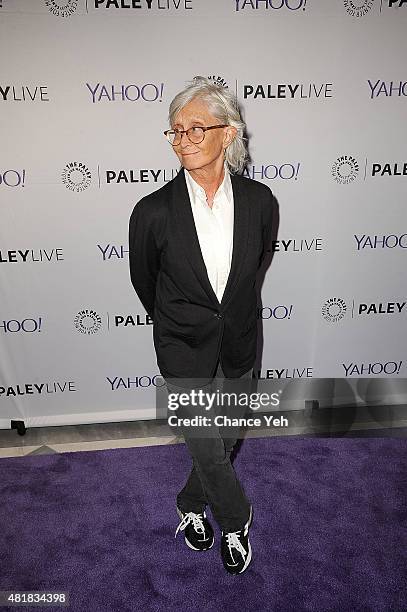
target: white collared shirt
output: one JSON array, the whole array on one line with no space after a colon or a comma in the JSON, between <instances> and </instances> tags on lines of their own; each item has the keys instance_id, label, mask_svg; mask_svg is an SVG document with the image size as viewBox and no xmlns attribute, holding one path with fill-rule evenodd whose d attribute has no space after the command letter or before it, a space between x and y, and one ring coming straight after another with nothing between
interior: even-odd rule
<instances>
[{"instance_id":1,"label":"white collared shirt","mask_svg":"<svg viewBox=\"0 0 407 612\"><path fill-rule=\"evenodd\" d=\"M232 186L229 172L225 163L224 178L215 195L212 208L208 205L204 189L193 179L188 171L184 169L187 186L197 233L202 254L206 267L209 280L219 302L221 302L230 271L233 245L234 203Z\"/></svg>"}]
</instances>

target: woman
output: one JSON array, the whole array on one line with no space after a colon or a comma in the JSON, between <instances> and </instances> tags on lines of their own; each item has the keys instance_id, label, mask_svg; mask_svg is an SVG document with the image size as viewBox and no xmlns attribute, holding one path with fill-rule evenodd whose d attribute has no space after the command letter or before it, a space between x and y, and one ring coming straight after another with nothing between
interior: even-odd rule
<instances>
[{"instance_id":1,"label":"woman","mask_svg":"<svg viewBox=\"0 0 407 612\"><path fill-rule=\"evenodd\" d=\"M163 187L139 201L133 209L129 226L129 252L131 281L144 307L153 320L153 334L158 366L170 389L185 387L185 380L199 380L199 388L210 385L215 378L250 379L256 355L256 273L269 250L274 199L269 187L238 174L243 169L247 155L243 134L244 126L233 93L201 76L196 78L172 100L169 111L170 129L164 133L182 165L178 175ZM231 464L230 455L236 440L217 430L214 435L200 437L187 428L182 431L193 461L193 467L184 487L177 497L177 511L181 521L176 531L185 530L186 545L196 550L206 550L214 544L214 532L204 510L207 503L221 530L221 555L225 569L231 574L243 573L253 558L248 534L252 519L252 506L247 498Z\"/></svg>"}]
</instances>

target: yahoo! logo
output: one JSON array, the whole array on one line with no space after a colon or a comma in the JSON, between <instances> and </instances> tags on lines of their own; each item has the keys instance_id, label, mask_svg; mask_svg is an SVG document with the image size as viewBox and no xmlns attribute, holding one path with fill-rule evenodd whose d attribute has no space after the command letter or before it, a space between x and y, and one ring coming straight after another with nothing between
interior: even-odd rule
<instances>
[{"instance_id":1,"label":"yahoo! logo","mask_svg":"<svg viewBox=\"0 0 407 612\"><path fill-rule=\"evenodd\" d=\"M342 366L345 371L345 377L351 376L355 374L360 377L365 374L369 376L374 375L380 375L385 374L390 375L399 374L402 366L402 360L397 362L393 361L386 362L364 363L355 363L351 362L348 364L342 363Z\"/></svg>"},{"instance_id":2,"label":"yahoo! logo","mask_svg":"<svg viewBox=\"0 0 407 612\"><path fill-rule=\"evenodd\" d=\"M151 386L160 387L165 385L165 381L160 374L152 375L147 375L137 376L132 379L128 377L126 378L116 376L113 378L106 377L107 381L110 383L112 391L120 389L125 389L129 390L133 388L147 388Z\"/></svg>"},{"instance_id":3,"label":"yahoo! logo","mask_svg":"<svg viewBox=\"0 0 407 612\"><path fill-rule=\"evenodd\" d=\"M0 327L4 330L5 333L10 333L27 332L25 333L41 332L42 321L42 317L40 315L37 319L31 318L27 318L20 321L18 320L4 320L0 323Z\"/></svg>"},{"instance_id":4,"label":"yahoo! logo","mask_svg":"<svg viewBox=\"0 0 407 612\"><path fill-rule=\"evenodd\" d=\"M274 307L265 307L257 308L257 318L259 319L266 320L272 318L279 320L286 319L290 319L292 314L293 308L292 304L288 306L286 305L278 305Z\"/></svg>"},{"instance_id":5,"label":"yahoo! logo","mask_svg":"<svg viewBox=\"0 0 407 612\"><path fill-rule=\"evenodd\" d=\"M273 10L288 9L292 11L296 11L301 9L304 11L306 7L307 0L235 0L235 10L238 11L246 9L258 10L261 9L271 9Z\"/></svg>"},{"instance_id":6,"label":"yahoo! logo","mask_svg":"<svg viewBox=\"0 0 407 612\"><path fill-rule=\"evenodd\" d=\"M129 250L122 245L112 245L109 243L106 245L102 245L98 244L97 246L100 251L102 255L102 261L107 261L113 259L117 260L118 259L124 259L125 255L129 253Z\"/></svg>"},{"instance_id":7,"label":"yahoo! logo","mask_svg":"<svg viewBox=\"0 0 407 612\"><path fill-rule=\"evenodd\" d=\"M123 101L137 102L138 101L153 102L157 101L162 102L163 93L164 87L163 83L156 84L152 83L141 84L115 85L98 84L92 85L86 82L86 85L91 94L93 103L106 101L110 102Z\"/></svg>"},{"instance_id":8,"label":"yahoo! logo","mask_svg":"<svg viewBox=\"0 0 407 612\"><path fill-rule=\"evenodd\" d=\"M241 175L254 179L266 180L274 180L278 178L285 180L298 179L300 167L300 162L296 162L294 163L286 163L278 165L274 164L270 164L266 165L262 164L257 166L255 165L246 166Z\"/></svg>"},{"instance_id":9,"label":"yahoo! logo","mask_svg":"<svg viewBox=\"0 0 407 612\"><path fill-rule=\"evenodd\" d=\"M15 187L19 187L17 186L24 187L25 185L25 177L26 173L25 169L19 170L10 169L5 171L0 171L0 186Z\"/></svg>"},{"instance_id":10,"label":"yahoo! logo","mask_svg":"<svg viewBox=\"0 0 407 612\"><path fill-rule=\"evenodd\" d=\"M403 248L407 249L407 233L403 234L395 235L396 234L384 235L380 236L376 235L354 235L355 240L357 244L357 252L366 248L374 249L381 248Z\"/></svg>"},{"instance_id":11,"label":"yahoo! logo","mask_svg":"<svg viewBox=\"0 0 407 612\"><path fill-rule=\"evenodd\" d=\"M378 79L376 82L372 82L369 78L367 82L370 90L370 99L377 98L381 96L388 97L398 97L407 96L407 81L386 81Z\"/></svg>"}]
</instances>

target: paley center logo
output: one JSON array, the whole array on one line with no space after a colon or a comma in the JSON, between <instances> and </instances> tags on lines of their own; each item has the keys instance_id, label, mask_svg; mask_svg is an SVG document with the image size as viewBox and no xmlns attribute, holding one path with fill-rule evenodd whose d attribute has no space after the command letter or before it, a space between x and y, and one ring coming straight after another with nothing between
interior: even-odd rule
<instances>
[{"instance_id":1,"label":"paley center logo","mask_svg":"<svg viewBox=\"0 0 407 612\"><path fill-rule=\"evenodd\" d=\"M209 75L207 78L208 78L208 80L212 82L216 85L224 87L226 89L228 89L228 85L225 79L220 76Z\"/></svg>"},{"instance_id":2,"label":"paley center logo","mask_svg":"<svg viewBox=\"0 0 407 612\"><path fill-rule=\"evenodd\" d=\"M325 301L322 307L322 315L324 319L330 323L335 323L342 319L345 315L347 310L347 306L345 301L339 297L331 297Z\"/></svg>"},{"instance_id":3,"label":"paley center logo","mask_svg":"<svg viewBox=\"0 0 407 612\"><path fill-rule=\"evenodd\" d=\"M90 170L83 162L74 161L66 164L66 165L62 172L62 181L66 188L75 192L81 192L88 188L91 183L92 177Z\"/></svg>"},{"instance_id":4,"label":"paley center logo","mask_svg":"<svg viewBox=\"0 0 407 612\"><path fill-rule=\"evenodd\" d=\"M74 325L77 330L81 333L88 335L94 334L100 331L102 324L102 317L93 309L85 308L78 312L74 319Z\"/></svg>"},{"instance_id":5,"label":"paley center logo","mask_svg":"<svg viewBox=\"0 0 407 612\"><path fill-rule=\"evenodd\" d=\"M49 95L47 90L48 86L41 84L33 85L35 84L26 85L22 84L18 85L8 84L0 84L0 101L11 102L24 102L28 103L35 102L49 102Z\"/></svg>"},{"instance_id":6,"label":"paley center logo","mask_svg":"<svg viewBox=\"0 0 407 612\"><path fill-rule=\"evenodd\" d=\"M291 252L307 252L322 251L323 248L322 243L322 237L311 237L309 238L289 238L274 240L272 242L272 252L282 252L286 253Z\"/></svg>"},{"instance_id":7,"label":"paley center logo","mask_svg":"<svg viewBox=\"0 0 407 612\"><path fill-rule=\"evenodd\" d=\"M39 248L37 249L16 249L0 250L0 263L13 263L11 264L20 263L46 263L64 261L63 248L53 248L51 249Z\"/></svg>"},{"instance_id":8,"label":"paley center logo","mask_svg":"<svg viewBox=\"0 0 407 612\"><path fill-rule=\"evenodd\" d=\"M356 310L356 314L362 316L387 315L394 315L405 314L407 310L406 306L407 302L402 300L398 301L394 301L366 302L360 302L357 306Z\"/></svg>"},{"instance_id":9,"label":"paley center logo","mask_svg":"<svg viewBox=\"0 0 407 612\"><path fill-rule=\"evenodd\" d=\"M254 370L254 377L260 380L263 379L282 379L313 378L313 367L309 366L302 366L300 367L292 367L280 369L276 369L266 368L262 370Z\"/></svg>"},{"instance_id":10,"label":"paley center logo","mask_svg":"<svg viewBox=\"0 0 407 612\"><path fill-rule=\"evenodd\" d=\"M161 10L176 11L189 10L193 9L193 0L94 0L94 9L114 9L119 10L124 9L135 9L151 11L163 11Z\"/></svg>"},{"instance_id":11,"label":"paley center logo","mask_svg":"<svg viewBox=\"0 0 407 612\"><path fill-rule=\"evenodd\" d=\"M299 11L300 10L305 11L307 3L307 0L235 0L235 11L250 10L268 10L271 12L281 10Z\"/></svg>"},{"instance_id":12,"label":"paley center logo","mask_svg":"<svg viewBox=\"0 0 407 612\"><path fill-rule=\"evenodd\" d=\"M359 164L355 157L351 155L342 155L335 161L332 167L332 175L336 182L343 184L349 184L355 180L359 173Z\"/></svg>"},{"instance_id":13,"label":"paley center logo","mask_svg":"<svg viewBox=\"0 0 407 612\"><path fill-rule=\"evenodd\" d=\"M374 5L375 0L344 0L344 7L350 16L358 18L363 17L368 14Z\"/></svg>"},{"instance_id":14,"label":"paley center logo","mask_svg":"<svg viewBox=\"0 0 407 612\"><path fill-rule=\"evenodd\" d=\"M165 183L170 181L178 174L179 170L174 168L170 169L163 169L158 168L154 169L110 169L104 171L105 183L108 184L123 184L146 183Z\"/></svg>"},{"instance_id":15,"label":"paley center logo","mask_svg":"<svg viewBox=\"0 0 407 612\"><path fill-rule=\"evenodd\" d=\"M69 17L75 13L77 9L78 5L78 0L44 0L44 5L48 8L49 12L58 17Z\"/></svg>"},{"instance_id":16,"label":"paley center logo","mask_svg":"<svg viewBox=\"0 0 407 612\"><path fill-rule=\"evenodd\" d=\"M41 395L46 396L46 394L64 393L69 392L74 392L77 390L74 381L52 381L50 382L40 382L20 383L13 385L6 386L2 385L0 387L0 398L7 397Z\"/></svg>"},{"instance_id":17,"label":"paley center logo","mask_svg":"<svg viewBox=\"0 0 407 612\"><path fill-rule=\"evenodd\" d=\"M112 327L116 329L129 327L138 328L153 325L153 321L147 313L131 314L112 314L108 313L106 325L109 332ZM88 335L91 335L99 332L102 327L102 317L96 310L88 308L84 308L77 313L74 319L74 325L78 332Z\"/></svg>"},{"instance_id":18,"label":"paley center logo","mask_svg":"<svg viewBox=\"0 0 407 612\"><path fill-rule=\"evenodd\" d=\"M376 179L386 177L407 177L407 162L403 160L395 161L377 161L369 162L367 156L364 160L364 172L363 181L369 178ZM341 184L348 184L352 182L359 176L360 165L357 159L351 155L341 155L333 164L331 172L335 181Z\"/></svg>"},{"instance_id":19,"label":"paley center logo","mask_svg":"<svg viewBox=\"0 0 407 612\"><path fill-rule=\"evenodd\" d=\"M260 99L287 100L296 100L300 101L307 100L324 100L334 97L333 92L333 83L323 83L307 82L305 83L253 83L241 85L243 98L256 100Z\"/></svg>"},{"instance_id":20,"label":"paley center logo","mask_svg":"<svg viewBox=\"0 0 407 612\"><path fill-rule=\"evenodd\" d=\"M385 9L397 9L407 5L407 0L343 0L344 6L348 14L353 17L358 18L366 16L375 5L382 15Z\"/></svg>"},{"instance_id":21,"label":"paley center logo","mask_svg":"<svg viewBox=\"0 0 407 612\"><path fill-rule=\"evenodd\" d=\"M151 317L146 313L142 314L130 315L120 315L116 314L114 317L114 327L119 328L125 328L129 326L134 327L141 327L153 325L153 321Z\"/></svg>"},{"instance_id":22,"label":"paley center logo","mask_svg":"<svg viewBox=\"0 0 407 612\"><path fill-rule=\"evenodd\" d=\"M357 302L352 299L351 314L351 318L381 315L398 315L407 313L407 302L404 300L392 301L366 302ZM336 322L343 318L347 311L347 306L345 302L342 298L334 297L327 299L322 308L322 314L325 320L331 323Z\"/></svg>"},{"instance_id":23,"label":"paley center logo","mask_svg":"<svg viewBox=\"0 0 407 612\"><path fill-rule=\"evenodd\" d=\"M403 6L407 7L407 0L387 0L387 2L386 3L389 8L402 8Z\"/></svg>"},{"instance_id":24,"label":"paley center logo","mask_svg":"<svg viewBox=\"0 0 407 612\"><path fill-rule=\"evenodd\" d=\"M391 161L393 162L376 162L372 163L371 168L371 176L374 177L407 177L407 161L401 161L397 162Z\"/></svg>"}]
</instances>

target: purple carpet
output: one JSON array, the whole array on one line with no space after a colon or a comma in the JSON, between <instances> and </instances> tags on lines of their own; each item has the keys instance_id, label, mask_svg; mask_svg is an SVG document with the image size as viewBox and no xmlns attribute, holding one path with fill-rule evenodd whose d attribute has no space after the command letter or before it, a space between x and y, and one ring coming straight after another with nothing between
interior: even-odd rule
<instances>
[{"instance_id":1,"label":"purple carpet","mask_svg":"<svg viewBox=\"0 0 407 612\"><path fill-rule=\"evenodd\" d=\"M227 575L220 557L220 534L216 523L214 548L202 553L187 548L182 532L173 539L179 520L175 511L175 495L185 482L191 463L185 444L1 459L0 508L0 590L69 590L71 612L129 612L145 610L155 612L279 611L398 612L407 610L406 440L383 438L338 439L310 438L245 439L233 465L255 510L250 535L254 560L242 576ZM7 609L34 610L26 606Z\"/></svg>"}]
</instances>

